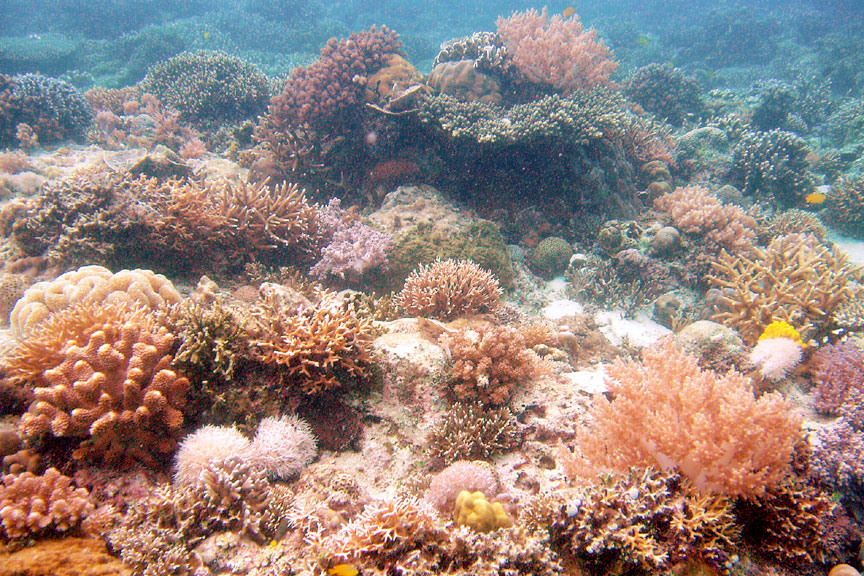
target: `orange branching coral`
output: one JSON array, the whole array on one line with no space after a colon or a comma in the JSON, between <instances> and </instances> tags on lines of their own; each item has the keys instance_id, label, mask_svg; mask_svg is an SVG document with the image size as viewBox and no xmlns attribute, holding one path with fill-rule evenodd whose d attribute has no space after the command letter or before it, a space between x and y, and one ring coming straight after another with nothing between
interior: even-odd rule
<instances>
[{"instance_id":1,"label":"orange branching coral","mask_svg":"<svg viewBox=\"0 0 864 576\"><path fill-rule=\"evenodd\" d=\"M448 259L437 261L427 266L421 264L407 279L401 292L394 299L395 303L409 314L419 316L429 316L442 319L448 319L463 315L490 312L497 309L501 292L498 281L490 272L484 270L473 261Z\"/></svg>"},{"instance_id":2,"label":"orange branching coral","mask_svg":"<svg viewBox=\"0 0 864 576\"><path fill-rule=\"evenodd\" d=\"M449 383L449 392L456 400L464 402L478 400L484 404L500 405L506 403L518 387L526 385L531 379L548 371L547 367L534 351L526 347L525 338L517 329L506 326L489 326L473 330L466 330L442 335L441 342L447 348L452 359L452 377Z\"/></svg>"},{"instance_id":3,"label":"orange branching coral","mask_svg":"<svg viewBox=\"0 0 864 576\"><path fill-rule=\"evenodd\" d=\"M734 496L761 493L780 482L790 469L793 446L801 435L801 417L780 393L774 392L755 399L743 375L733 371L721 376L699 367L697 359L679 351L671 339L645 351L641 362L619 360L608 369L608 384L613 400L598 395L592 410L596 425L593 431L583 431L578 440L578 451L596 468L623 471L632 466L658 466L665 470L676 468L691 481L698 490Z\"/></svg>"},{"instance_id":4,"label":"orange branching coral","mask_svg":"<svg viewBox=\"0 0 864 576\"><path fill-rule=\"evenodd\" d=\"M51 468L39 477L27 471L19 475L6 475L0 483L0 523L7 539L17 539L39 535L48 531L64 532L78 525L94 508L88 497L87 489L74 487L71 478L63 475L55 468Z\"/></svg>"},{"instance_id":5,"label":"orange branching coral","mask_svg":"<svg viewBox=\"0 0 864 576\"><path fill-rule=\"evenodd\" d=\"M719 246L731 251L735 251L752 247L756 241L757 221L746 213L741 207L734 205L724 205L719 199L706 189L697 186L677 188L672 192L657 198L654 203L656 208L669 213L676 227L685 233L703 235L707 243Z\"/></svg>"},{"instance_id":6,"label":"orange branching coral","mask_svg":"<svg viewBox=\"0 0 864 576\"><path fill-rule=\"evenodd\" d=\"M171 369L174 336L158 324L152 311L124 303L105 304L86 301L71 306L51 316L14 350L6 365L8 377L35 385L34 399L21 421L21 432L27 438L37 438L44 435L82 440L74 454L76 458L102 459L123 464L134 461L152 464L160 457L173 453L182 432L183 413L189 381Z\"/></svg>"},{"instance_id":7,"label":"orange branching coral","mask_svg":"<svg viewBox=\"0 0 864 576\"><path fill-rule=\"evenodd\" d=\"M710 279L714 285L723 289L723 306L713 319L728 324L737 329L746 342L755 342L772 321L781 320L799 329L803 341L819 336L832 327L835 311L853 294L848 282L854 274L854 267L849 264L847 256L838 248L825 246L814 237L794 234L777 238L765 249L753 248L746 254L731 255L723 251L712 264L716 272Z\"/></svg>"},{"instance_id":8,"label":"orange branching coral","mask_svg":"<svg viewBox=\"0 0 864 576\"><path fill-rule=\"evenodd\" d=\"M273 294L251 310L250 345L252 357L263 363L279 365L305 392L311 394L340 386L339 376L364 377L370 359L368 350L372 339L371 323L367 319L358 317L354 309L332 292L324 291L318 303L312 308L297 310L290 307Z\"/></svg>"}]
</instances>

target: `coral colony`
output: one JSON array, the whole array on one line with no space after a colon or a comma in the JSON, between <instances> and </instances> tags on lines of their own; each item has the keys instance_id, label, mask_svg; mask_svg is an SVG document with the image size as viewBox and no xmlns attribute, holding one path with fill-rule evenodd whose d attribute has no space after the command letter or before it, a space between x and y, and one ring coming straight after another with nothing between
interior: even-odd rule
<instances>
[{"instance_id":1,"label":"coral colony","mask_svg":"<svg viewBox=\"0 0 864 576\"><path fill-rule=\"evenodd\" d=\"M352 31L317 0L180 10L94 0L43 34L38 21L12 1L0 30L0 304L0 575L268 576L799 575L860 576L864 522L864 267L864 86L860 15L820 14L811 6L777 12L727 6L682 16L606 15L588 27L571 8L482 13L488 29L447 41L448 6L423 30L406 21L404 37L385 25Z\"/></svg>"}]
</instances>

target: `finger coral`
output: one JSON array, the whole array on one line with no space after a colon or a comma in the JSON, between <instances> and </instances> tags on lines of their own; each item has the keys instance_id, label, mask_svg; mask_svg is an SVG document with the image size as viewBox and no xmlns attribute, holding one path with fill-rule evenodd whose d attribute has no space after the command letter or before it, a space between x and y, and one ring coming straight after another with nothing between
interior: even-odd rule
<instances>
[{"instance_id":1,"label":"finger coral","mask_svg":"<svg viewBox=\"0 0 864 576\"><path fill-rule=\"evenodd\" d=\"M80 440L73 456L125 464L137 461L152 465L175 450L182 430L183 414L189 382L171 369L174 336L158 324L152 311L125 303L95 303L86 300L54 314L17 347L7 361L7 375L35 386L33 400L20 425L22 434L31 439L47 436Z\"/></svg>"},{"instance_id":2,"label":"finger coral","mask_svg":"<svg viewBox=\"0 0 864 576\"><path fill-rule=\"evenodd\" d=\"M63 475L55 468L51 468L39 477L27 471L19 475L8 475L2 478L0 486L0 519L5 537L9 539L18 539L37 536L49 531L64 532L77 526L94 508L88 497L87 489L74 487L71 478Z\"/></svg>"},{"instance_id":3,"label":"finger coral","mask_svg":"<svg viewBox=\"0 0 864 576\"><path fill-rule=\"evenodd\" d=\"M794 444L801 437L801 417L780 393L774 392L755 398L745 377L733 370L721 376L699 367L697 359L678 350L671 339L643 352L642 361L618 361L608 368L608 387L613 399L597 396L592 411L596 426L578 439L578 449L592 466L624 472L630 465L658 466L664 470L678 469L698 490L733 496L763 493L766 488L779 483L790 470Z\"/></svg>"},{"instance_id":4,"label":"finger coral","mask_svg":"<svg viewBox=\"0 0 864 576\"><path fill-rule=\"evenodd\" d=\"M250 327L250 351L253 358L262 363L275 366L292 380L301 391L311 394L341 386L340 378L363 378L370 362L369 349L371 342L371 322L358 316L352 306L341 300L335 293L324 291L316 305L298 310L275 296L271 296L252 309Z\"/></svg>"},{"instance_id":5,"label":"finger coral","mask_svg":"<svg viewBox=\"0 0 864 576\"><path fill-rule=\"evenodd\" d=\"M447 259L437 261L427 266L421 265L408 277L402 290L396 295L394 302L410 315L449 319L462 315L492 312L497 310L501 293L498 281L491 273L484 270L472 261Z\"/></svg>"}]
</instances>

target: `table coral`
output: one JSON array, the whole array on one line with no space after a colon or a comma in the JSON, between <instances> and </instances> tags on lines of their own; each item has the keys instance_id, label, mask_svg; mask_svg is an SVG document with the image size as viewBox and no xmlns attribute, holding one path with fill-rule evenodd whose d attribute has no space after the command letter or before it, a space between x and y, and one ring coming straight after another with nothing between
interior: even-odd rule
<instances>
[{"instance_id":1,"label":"table coral","mask_svg":"<svg viewBox=\"0 0 864 576\"><path fill-rule=\"evenodd\" d=\"M158 324L153 313L144 308L124 303L94 303L86 300L54 314L17 347L7 361L7 372L10 377L35 386L34 399L21 421L21 434L30 439L45 436L80 440L73 456L125 464L137 461L152 465L175 450L182 431L183 415L189 381L171 369L174 336Z\"/></svg>"}]
</instances>

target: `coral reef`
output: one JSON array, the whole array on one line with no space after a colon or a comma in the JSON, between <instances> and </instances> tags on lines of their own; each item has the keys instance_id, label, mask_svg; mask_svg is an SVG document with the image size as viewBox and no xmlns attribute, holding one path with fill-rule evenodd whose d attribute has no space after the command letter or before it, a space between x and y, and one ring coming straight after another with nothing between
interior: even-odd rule
<instances>
[{"instance_id":1,"label":"coral reef","mask_svg":"<svg viewBox=\"0 0 864 576\"><path fill-rule=\"evenodd\" d=\"M250 441L234 427L207 425L184 437L174 457L174 471L173 480L175 486L184 485L192 486L197 482L202 471L211 466L222 466L227 460L249 453Z\"/></svg>"},{"instance_id":2,"label":"coral reef","mask_svg":"<svg viewBox=\"0 0 864 576\"><path fill-rule=\"evenodd\" d=\"M63 475L55 468L51 468L39 476L26 472L19 475L10 474L3 477L0 487L0 516L5 537L10 540L37 537L48 532L65 532L78 526L95 508L88 498L88 491L83 488L74 488L72 479Z\"/></svg>"},{"instance_id":3,"label":"coral reef","mask_svg":"<svg viewBox=\"0 0 864 576\"><path fill-rule=\"evenodd\" d=\"M410 315L448 319L463 315L493 312L497 309L501 292L498 281L492 274L471 261L446 259L437 261L427 266L422 264L406 279L404 287L394 299L394 303Z\"/></svg>"},{"instance_id":4,"label":"coral reef","mask_svg":"<svg viewBox=\"0 0 864 576\"><path fill-rule=\"evenodd\" d=\"M825 212L825 217L828 222L839 229L858 238L864 237L864 178L847 178L833 184L831 195L827 202L827 208Z\"/></svg>"},{"instance_id":5,"label":"coral reef","mask_svg":"<svg viewBox=\"0 0 864 576\"><path fill-rule=\"evenodd\" d=\"M250 309L249 342L251 356L259 362L276 367L296 384L297 388L308 394L340 387L348 380L365 377L370 360L368 349L371 342L371 324L367 319L358 317L353 307L333 293L324 291L316 305L298 310L274 294Z\"/></svg>"},{"instance_id":6,"label":"coral reef","mask_svg":"<svg viewBox=\"0 0 864 576\"><path fill-rule=\"evenodd\" d=\"M676 126L680 126L687 120L694 120L704 113L704 104L701 98L699 86L693 78L687 77L678 69L668 65L651 64L636 70L624 83L624 93L631 100L639 104L647 111Z\"/></svg>"},{"instance_id":7,"label":"coral reef","mask_svg":"<svg viewBox=\"0 0 864 576\"><path fill-rule=\"evenodd\" d=\"M812 191L814 180L809 170L807 159L810 150L805 141L793 133L780 130L773 130L766 132L744 132L740 142L733 150L733 165L730 174L736 184L741 186L744 194L756 194L762 199L770 201L783 208L790 208L801 204L807 194Z\"/></svg>"},{"instance_id":8,"label":"coral reef","mask_svg":"<svg viewBox=\"0 0 864 576\"><path fill-rule=\"evenodd\" d=\"M598 40L596 31L583 29L581 22L575 13L568 17L557 14L550 16L545 8L540 13L533 9L515 13L509 18L499 17L496 23L498 33L512 60L512 67L528 82L550 87L565 94L596 87L610 85L610 76L617 70L618 64L613 58L612 52L602 41Z\"/></svg>"},{"instance_id":9,"label":"coral reef","mask_svg":"<svg viewBox=\"0 0 864 576\"><path fill-rule=\"evenodd\" d=\"M316 439L308 423L295 416L282 416L281 418L269 417L261 421L248 451L248 461L257 467L262 468L271 480L284 480L297 475L301 471L314 459L317 453Z\"/></svg>"},{"instance_id":10,"label":"coral reef","mask_svg":"<svg viewBox=\"0 0 864 576\"><path fill-rule=\"evenodd\" d=\"M573 249L569 242L559 237L552 236L544 239L534 248L530 261L530 265L544 278L551 278L561 274L567 269L570 259L573 254Z\"/></svg>"},{"instance_id":11,"label":"coral reef","mask_svg":"<svg viewBox=\"0 0 864 576\"><path fill-rule=\"evenodd\" d=\"M831 415L837 415L851 391L864 392L864 354L857 344L851 341L825 345L819 348L814 355L812 361L815 368L814 408L821 413Z\"/></svg>"},{"instance_id":12,"label":"coral reef","mask_svg":"<svg viewBox=\"0 0 864 576\"><path fill-rule=\"evenodd\" d=\"M456 461L472 459L484 460L506 452L518 443L519 434L518 425L511 411L505 407L492 408L486 407L479 403L464 403L460 402L451 407L440 422L433 427L427 438L429 446L429 455L433 462L448 465Z\"/></svg>"},{"instance_id":13,"label":"coral reef","mask_svg":"<svg viewBox=\"0 0 864 576\"><path fill-rule=\"evenodd\" d=\"M714 315L714 319L727 323L738 330L746 342L754 342L772 321L781 320L795 327L805 341L811 338L818 338L832 328L834 311L852 295L849 282L854 270L846 255L836 247L827 247L812 236L790 235L775 239L765 248L752 247L748 252L731 255L724 250L712 264L716 273L709 279L715 286L723 290L721 309Z\"/></svg>"},{"instance_id":14,"label":"coral reef","mask_svg":"<svg viewBox=\"0 0 864 576\"><path fill-rule=\"evenodd\" d=\"M801 438L801 417L781 394L774 392L755 398L745 377L733 371L721 376L700 368L695 358L677 350L673 341L669 339L644 351L641 362L619 360L608 369L608 387L613 396L611 401L597 396L591 411L596 423L592 431L582 433L577 440L578 453L595 469L609 469L621 472L634 465L658 466L665 470L675 467L700 491L732 496L761 493L780 482L790 470L793 446ZM652 406L651 411L644 411L643 406Z\"/></svg>"},{"instance_id":15,"label":"coral reef","mask_svg":"<svg viewBox=\"0 0 864 576\"><path fill-rule=\"evenodd\" d=\"M479 491L471 492L462 490L457 497L453 514L455 523L461 526L467 526L475 531L485 533L504 528L509 528L513 526L513 520L509 516L500 502L489 502L483 492Z\"/></svg>"},{"instance_id":16,"label":"coral reef","mask_svg":"<svg viewBox=\"0 0 864 576\"><path fill-rule=\"evenodd\" d=\"M181 435L189 381L171 369L174 336L158 324L154 314L147 309L123 302L103 303L83 301L54 313L21 342L6 361L7 376L35 387L33 401L21 421L21 433L33 441L45 437L70 439L79 442L73 456L127 465L137 461L153 466L174 452Z\"/></svg>"},{"instance_id":17,"label":"coral reef","mask_svg":"<svg viewBox=\"0 0 864 576\"><path fill-rule=\"evenodd\" d=\"M163 102L179 111L186 119L197 122L235 122L247 118L254 118L265 111L270 94L267 77L255 66L227 53L202 50L195 52L185 52L157 64L150 68L141 83L141 90L154 94Z\"/></svg>"}]
</instances>

